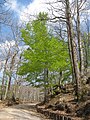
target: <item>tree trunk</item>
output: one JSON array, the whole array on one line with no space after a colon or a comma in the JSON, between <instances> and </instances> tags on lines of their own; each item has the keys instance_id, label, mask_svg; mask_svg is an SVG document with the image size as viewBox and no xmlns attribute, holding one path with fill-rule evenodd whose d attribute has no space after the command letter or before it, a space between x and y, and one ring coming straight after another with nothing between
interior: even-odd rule
<instances>
[{"instance_id":1,"label":"tree trunk","mask_svg":"<svg viewBox=\"0 0 90 120\"><path fill-rule=\"evenodd\" d=\"M62 76L62 71L60 71L59 74L59 88L61 86L61 82Z\"/></svg>"},{"instance_id":2,"label":"tree trunk","mask_svg":"<svg viewBox=\"0 0 90 120\"><path fill-rule=\"evenodd\" d=\"M78 0L76 0L77 4L77 33L78 43L79 51L80 65L81 78L83 78L85 69L84 56L84 42L82 41L80 27L80 20L79 9Z\"/></svg>"},{"instance_id":3,"label":"tree trunk","mask_svg":"<svg viewBox=\"0 0 90 120\"><path fill-rule=\"evenodd\" d=\"M82 94L82 98L85 93L85 89L86 77L86 73L85 70L86 72L85 65L85 60L84 56L85 52L84 53L85 49L84 42L81 37L80 23L80 19L79 6L79 2L80 1L76 0L77 4L77 34L78 42L79 52L80 64L80 68L81 80L81 84Z\"/></svg>"},{"instance_id":4,"label":"tree trunk","mask_svg":"<svg viewBox=\"0 0 90 120\"><path fill-rule=\"evenodd\" d=\"M77 50L76 41L75 41L73 28L71 14L70 9L69 0L66 0L66 14L67 24L68 30L67 28L68 33L68 37L70 41L68 41L71 49L71 54L73 69L75 71L73 71L75 75L75 91L77 98L77 100L79 100L79 96L81 93L81 87L80 74L78 62L78 57L77 53L78 55Z\"/></svg>"},{"instance_id":5,"label":"tree trunk","mask_svg":"<svg viewBox=\"0 0 90 120\"><path fill-rule=\"evenodd\" d=\"M8 90L9 83L9 79L8 79L6 87L5 95L4 96L4 100L8 99L7 98Z\"/></svg>"},{"instance_id":6,"label":"tree trunk","mask_svg":"<svg viewBox=\"0 0 90 120\"><path fill-rule=\"evenodd\" d=\"M68 39L68 46L70 59L72 71L72 79L73 85L75 82L75 76L73 64L73 58L72 53L71 42L69 33L69 29L67 25L67 29Z\"/></svg>"},{"instance_id":7,"label":"tree trunk","mask_svg":"<svg viewBox=\"0 0 90 120\"><path fill-rule=\"evenodd\" d=\"M10 69L8 77L8 80L5 93L4 100L7 99L7 95L10 91L11 81L13 68L15 60L15 58L17 54L17 53L16 51L12 57L11 64L10 65Z\"/></svg>"},{"instance_id":8,"label":"tree trunk","mask_svg":"<svg viewBox=\"0 0 90 120\"><path fill-rule=\"evenodd\" d=\"M48 101L47 100L47 96L48 90L47 90L48 78L48 69L44 69L44 102Z\"/></svg>"},{"instance_id":9,"label":"tree trunk","mask_svg":"<svg viewBox=\"0 0 90 120\"><path fill-rule=\"evenodd\" d=\"M6 71L6 67L8 60L8 59L7 57L4 68L2 81L1 90L1 100L3 100L4 90L4 85L5 79L4 81L5 77L6 72L5 74Z\"/></svg>"}]
</instances>

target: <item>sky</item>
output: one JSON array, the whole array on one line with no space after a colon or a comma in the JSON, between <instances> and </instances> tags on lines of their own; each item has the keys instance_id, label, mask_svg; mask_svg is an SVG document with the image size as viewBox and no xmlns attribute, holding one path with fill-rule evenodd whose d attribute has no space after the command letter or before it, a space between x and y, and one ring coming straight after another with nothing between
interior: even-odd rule
<instances>
[{"instance_id":1,"label":"sky","mask_svg":"<svg viewBox=\"0 0 90 120\"><path fill-rule=\"evenodd\" d=\"M21 4L26 6L34 1L32 0L17 0L17 2Z\"/></svg>"},{"instance_id":2,"label":"sky","mask_svg":"<svg viewBox=\"0 0 90 120\"><path fill-rule=\"evenodd\" d=\"M49 3L49 0L6 0L8 1L5 3L6 8L5 6L4 9L10 8L10 11L12 11L12 18L13 16L12 20L13 18L12 22L18 21L18 25L20 23L22 24L24 22L28 22L30 19L30 15L36 15L40 12L46 12L48 11L46 3L48 1ZM10 36L10 32L11 32L10 26L6 25L7 24L2 24L2 25L0 24L1 26L0 27L1 28L0 31L0 37L2 34L2 38L3 36L6 37L4 36L8 37ZM4 0L0 0L0 4L2 1ZM54 0L50 0L51 1L56 1ZM0 42L2 41L1 39ZM8 18L7 19L8 21Z\"/></svg>"},{"instance_id":3,"label":"sky","mask_svg":"<svg viewBox=\"0 0 90 120\"><path fill-rule=\"evenodd\" d=\"M28 16L31 15L35 15L39 13L40 12L47 12L48 11L47 6L49 5L44 4L48 1L46 0L9 0L9 2L8 7L12 8L10 9L13 10L14 14L16 14L16 16L18 16L20 21L24 22L22 21L28 21ZM49 1L53 1L55 0L51 0Z\"/></svg>"},{"instance_id":4,"label":"sky","mask_svg":"<svg viewBox=\"0 0 90 120\"><path fill-rule=\"evenodd\" d=\"M11 11L12 9L13 15L15 18L16 19L13 19L15 23L15 20L17 20L19 21L17 22L22 24L23 22L27 22L34 17L31 18L31 16L36 15L40 12L48 12L50 15L50 12L48 8L50 8L50 6L45 3L52 2L52 3L58 0L7 0L8 2L9 3L5 5L9 7L7 8L10 8ZM4 37L9 35L10 31L10 27L8 26L3 26L2 29L3 34L4 32ZM58 5L60 6L56 6L57 8L60 7L59 8L63 6L61 5L62 6ZM0 2L2 1L4 0L0 0ZM62 14L60 11L59 15L61 13ZM71 1L73 0L69 0Z\"/></svg>"},{"instance_id":5,"label":"sky","mask_svg":"<svg viewBox=\"0 0 90 120\"><path fill-rule=\"evenodd\" d=\"M12 15L14 22L17 21L18 21L18 24L22 24L23 22L27 22L31 19L30 16L31 15L36 15L40 12L47 12L48 11L47 6L45 3L49 0L8 0L7 1L9 2L5 3L6 7L7 8L5 9L10 8L10 12L11 10L13 14ZM6 36L7 37L11 31L10 26L2 24L1 28L2 27L1 31L3 35L4 33L4 38ZM2 1L4 0L0 0L0 2ZM54 1L52 0L50 0L50 1ZM0 42L2 41L1 39ZM0 34L1 36L1 32Z\"/></svg>"},{"instance_id":6,"label":"sky","mask_svg":"<svg viewBox=\"0 0 90 120\"><path fill-rule=\"evenodd\" d=\"M9 3L5 5L9 7L8 8L13 11L13 16L16 18L12 20L16 21L15 20L15 19L18 20L18 23L28 22L28 21L34 17L31 18L31 16L35 15L35 16L40 12L48 12L50 16L50 12L48 8L50 8L50 6L45 3L53 2L52 3L58 0L7 0L8 2ZM9 34L10 31L8 30L10 30L8 26L4 27L3 27L2 31L5 32L6 35ZM61 8L62 6L63 5L59 6L61 5L55 7L58 8L58 7ZM59 15L62 14L60 11ZM0 0L0 2L2 1L4 0ZM73 0L69 0L71 1ZM55 14L56 16L56 13Z\"/></svg>"}]
</instances>

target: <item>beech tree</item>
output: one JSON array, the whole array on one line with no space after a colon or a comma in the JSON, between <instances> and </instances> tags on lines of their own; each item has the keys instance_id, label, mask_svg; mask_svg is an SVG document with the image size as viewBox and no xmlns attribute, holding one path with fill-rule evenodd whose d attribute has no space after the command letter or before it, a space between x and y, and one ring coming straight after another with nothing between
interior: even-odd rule
<instances>
[{"instance_id":1,"label":"beech tree","mask_svg":"<svg viewBox=\"0 0 90 120\"><path fill-rule=\"evenodd\" d=\"M72 63L73 66L72 66L74 70L75 79L76 85L75 89L76 88L75 92L76 90L77 99L79 99L79 95L83 94L81 92L81 85L80 74L78 62L77 51L77 50L76 46L77 48L76 43L74 36L73 26L71 25L73 25L71 15L71 11L70 13L71 9L70 11L70 5L69 0L67 0L66 3L66 15L68 28L67 29L68 33L68 37L69 41L68 41L70 46L68 47L71 49L71 53Z\"/></svg>"},{"instance_id":2,"label":"beech tree","mask_svg":"<svg viewBox=\"0 0 90 120\"><path fill-rule=\"evenodd\" d=\"M50 87L50 83L51 83L49 78L50 74L52 71L56 71L60 73L61 71L65 71L67 69L71 70L70 69L70 65L68 51L67 42L62 41L64 40L59 40L59 38L53 36L55 35L51 34L48 28L47 23L47 14L43 13L39 13L39 14L36 20L35 20L30 24L29 22L26 26L26 28L21 30L22 34L22 38L23 38L26 45L28 45L28 49L23 52L22 56L24 57L24 61L22 63L21 61L21 66L18 73L20 75L26 76L26 79L30 81L31 73L35 76L35 72L36 73L36 77L33 81L33 79L31 79L31 82L37 82L36 84L40 83L44 83L42 85L44 86L45 92L45 100L47 93L46 92L48 87ZM40 79L40 74L43 78L44 79ZM38 78L39 76L39 80Z\"/></svg>"}]
</instances>

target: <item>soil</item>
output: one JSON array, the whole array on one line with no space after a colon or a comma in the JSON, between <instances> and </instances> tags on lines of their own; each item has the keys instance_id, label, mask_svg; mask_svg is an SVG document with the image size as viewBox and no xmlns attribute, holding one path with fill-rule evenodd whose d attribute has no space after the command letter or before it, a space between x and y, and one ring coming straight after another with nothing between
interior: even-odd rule
<instances>
[{"instance_id":1,"label":"soil","mask_svg":"<svg viewBox=\"0 0 90 120\"><path fill-rule=\"evenodd\" d=\"M62 115L70 116L70 117L75 119L76 120L90 120L90 96L85 96L85 99L83 101L77 102L76 102L73 94L72 93L69 93L65 94L59 94L57 95L53 98L43 105L37 107L50 111L54 111L52 112L58 113Z\"/></svg>"},{"instance_id":2,"label":"soil","mask_svg":"<svg viewBox=\"0 0 90 120\"><path fill-rule=\"evenodd\" d=\"M41 104L36 105L38 104L36 103L27 103L21 104L20 102L20 105L18 100L17 102L13 104L13 102L9 100L10 101L6 101L2 102L0 100L0 120L48 120L50 119L46 119L46 117L41 114L37 113L36 109L35 108L36 106L42 109L49 110L47 111L54 112L56 115L57 113L61 115L68 116L71 118L74 118L74 120L90 120L90 96L84 96L84 100L79 102L75 101L74 95L71 93L62 93L64 94L59 94L50 99L49 100L47 103L39 105Z\"/></svg>"},{"instance_id":3,"label":"soil","mask_svg":"<svg viewBox=\"0 0 90 120\"><path fill-rule=\"evenodd\" d=\"M40 114L39 114L34 110L30 109L30 106L34 106L36 104L22 104L10 106L9 107L4 104L6 103L0 102L0 120L49 120L47 119L43 116Z\"/></svg>"}]
</instances>

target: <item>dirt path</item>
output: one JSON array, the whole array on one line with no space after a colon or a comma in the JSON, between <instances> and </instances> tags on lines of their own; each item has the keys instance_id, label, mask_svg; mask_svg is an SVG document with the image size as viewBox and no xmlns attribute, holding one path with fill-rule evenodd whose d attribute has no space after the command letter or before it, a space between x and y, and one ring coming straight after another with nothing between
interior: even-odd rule
<instances>
[{"instance_id":1,"label":"dirt path","mask_svg":"<svg viewBox=\"0 0 90 120\"><path fill-rule=\"evenodd\" d=\"M34 112L29 109L30 105L18 105L11 107L7 107L0 109L0 120L46 120L46 119L42 117L36 112Z\"/></svg>"}]
</instances>

